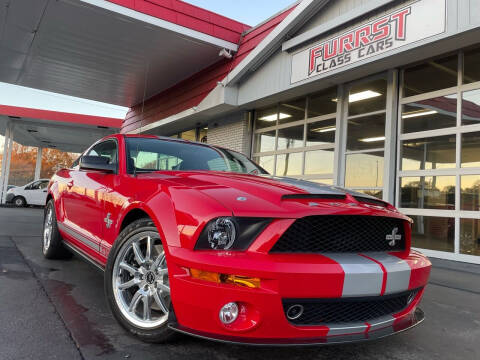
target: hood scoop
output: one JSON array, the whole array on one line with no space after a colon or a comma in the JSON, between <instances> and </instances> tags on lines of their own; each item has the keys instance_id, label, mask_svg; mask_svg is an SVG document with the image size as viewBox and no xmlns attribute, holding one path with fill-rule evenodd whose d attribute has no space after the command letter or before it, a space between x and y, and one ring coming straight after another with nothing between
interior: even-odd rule
<instances>
[{"instance_id":1,"label":"hood scoop","mask_svg":"<svg viewBox=\"0 0 480 360\"><path fill-rule=\"evenodd\" d=\"M331 194L325 193L327 194L287 194L282 196L281 199L284 200L289 200L308 199L331 199L342 200L346 199L346 195L344 194Z\"/></svg>"}]
</instances>

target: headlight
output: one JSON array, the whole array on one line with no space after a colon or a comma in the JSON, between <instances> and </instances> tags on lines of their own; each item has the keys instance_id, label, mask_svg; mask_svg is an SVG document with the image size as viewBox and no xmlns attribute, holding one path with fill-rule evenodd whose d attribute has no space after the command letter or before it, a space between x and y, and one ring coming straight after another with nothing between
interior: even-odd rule
<instances>
[{"instance_id":1,"label":"headlight","mask_svg":"<svg viewBox=\"0 0 480 360\"><path fill-rule=\"evenodd\" d=\"M212 249L227 250L231 248L236 238L236 230L234 222L229 218L222 218L224 217L216 219L209 227L208 232L208 241Z\"/></svg>"},{"instance_id":2,"label":"headlight","mask_svg":"<svg viewBox=\"0 0 480 360\"><path fill-rule=\"evenodd\" d=\"M214 219L207 223L200 235L195 246L195 250L246 250L252 242L265 228L271 221L271 219L259 218L224 217L220 217Z\"/></svg>"}]
</instances>

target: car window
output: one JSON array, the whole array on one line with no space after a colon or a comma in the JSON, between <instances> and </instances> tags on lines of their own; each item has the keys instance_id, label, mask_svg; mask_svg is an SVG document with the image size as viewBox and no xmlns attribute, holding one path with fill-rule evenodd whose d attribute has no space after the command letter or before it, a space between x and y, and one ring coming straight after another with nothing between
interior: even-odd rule
<instances>
[{"instance_id":1,"label":"car window","mask_svg":"<svg viewBox=\"0 0 480 360\"><path fill-rule=\"evenodd\" d=\"M39 181L38 189L42 189L42 190L47 188L48 186L49 181L41 181L40 183Z\"/></svg>"},{"instance_id":2,"label":"car window","mask_svg":"<svg viewBox=\"0 0 480 360\"><path fill-rule=\"evenodd\" d=\"M127 138L127 163L128 172L139 171L190 170L204 170L259 174L266 174L266 171L241 154L229 150L193 143L173 141L169 140L152 138Z\"/></svg>"},{"instance_id":3,"label":"car window","mask_svg":"<svg viewBox=\"0 0 480 360\"><path fill-rule=\"evenodd\" d=\"M97 144L88 151L87 156L99 156L104 157L109 159L109 164L117 164L117 145L115 141L113 140L108 140Z\"/></svg>"},{"instance_id":4,"label":"car window","mask_svg":"<svg viewBox=\"0 0 480 360\"><path fill-rule=\"evenodd\" d=\"M38 181L35 181L37 182L34 182L25 188L27 190L36 190L40 188L40 183L42 182Z\"/></svg>"}]
</instances>

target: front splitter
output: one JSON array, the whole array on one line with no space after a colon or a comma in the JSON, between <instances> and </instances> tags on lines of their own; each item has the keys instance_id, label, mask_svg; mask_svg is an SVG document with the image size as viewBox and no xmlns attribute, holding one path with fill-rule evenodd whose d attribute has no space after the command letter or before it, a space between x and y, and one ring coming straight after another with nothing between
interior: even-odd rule
<instances>
[{"instance_id":1,"label":"front splitter","mask_svg":"<svg viewBox=\"0 0 480 360\"><path fill-rule=\"evenodd\" d=\"M177 323L170 323L169 328L177 332L208 340L239 345L262 346L313 346L328 345L369 341L373 341L403 332L416 326L422 322L425 318L424 313L419 307L414 312L406 316L393 325L373 331L369 332L354 334L329 336L310 338L256 338L229 336L215 334L198 331L184 327Z\"/></svg>"}]
</instances>

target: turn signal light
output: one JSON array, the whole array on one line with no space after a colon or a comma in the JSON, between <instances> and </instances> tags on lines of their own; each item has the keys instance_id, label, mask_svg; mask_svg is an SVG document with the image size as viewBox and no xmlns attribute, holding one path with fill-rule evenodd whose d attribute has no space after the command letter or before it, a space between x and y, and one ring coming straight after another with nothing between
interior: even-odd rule
<instances>
[{"instance_id":1,"label":"turn signal light","mask_svg":"<svg viewBox=\"0 0 480 360\"><path fill-rule=\"evenodd\" d=\"M231 284L244 287L255 288L260 288L260 278L255 278L236 275L218 274L220 273L211 272L195 269L190 269L190 273L192 278L213 282L227 284Z\"/></svg>"}]
</instances>

